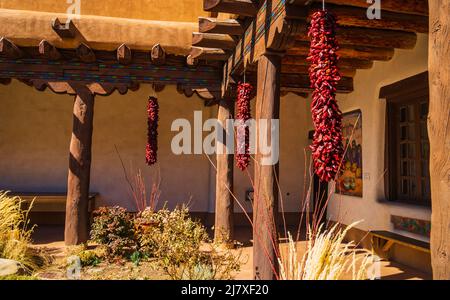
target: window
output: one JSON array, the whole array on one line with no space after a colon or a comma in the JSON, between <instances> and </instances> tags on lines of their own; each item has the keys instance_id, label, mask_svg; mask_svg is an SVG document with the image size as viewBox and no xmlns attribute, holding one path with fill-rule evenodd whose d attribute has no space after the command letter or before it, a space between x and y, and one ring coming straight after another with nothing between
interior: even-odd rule
<instances>
[{"instance_id":1,"label":"window","mask_svg":"<svg viewBox=\"0 0 450 300\"><path fill-rule=\"evenodd\" d=\"M429 162L430 150L427 129L427 122L429 101L428 82L428 73L423 73L382 88L379 97L387 99L386 148L386 196L389 201L402 202L427 206L431 205Z\"/></svg>"}]
</instances>

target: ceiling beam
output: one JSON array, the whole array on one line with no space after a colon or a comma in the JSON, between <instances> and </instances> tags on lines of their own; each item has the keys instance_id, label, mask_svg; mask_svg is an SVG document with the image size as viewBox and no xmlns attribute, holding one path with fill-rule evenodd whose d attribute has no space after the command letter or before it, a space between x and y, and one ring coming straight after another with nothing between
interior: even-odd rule
<instances>
[{"instance_id":1,"label":"ceiling beam","mask_svg":"<svg viewBox=\"0 0 450 300\"><path fill-rule=\"evenodd\" d=\"M282 64L282 71L280 72L287 74L308 74L309 72L309 66L307 65L296 65ZM354 77L356 74L356 69L348 68L344 68L340 67L339 70L340 74L345 77Z\"/></svg>"},{"instance_id":2,"label":"ceiling beam","mask_svg":"<svg viewBox=\"0 0 450 300\"><path fill-rule=\"evenodd\" d=\"M349 26L384 29L408 31L422 33L428 33L429 26L428 25L428 17L421 15L415 15L400 13L385 11L382 12L381 19L369 19L367 16L367 9L351 6L327 4L327 8L331 11L338 17L337 20L338 25L345 26ZM315 10L320 9L323 5L320 3L315 3L311 8L310 13ZM386 3L382 0L382 7Z\"/></svg>"},{"instance_id":3,"label":"ceiling beam","mask_svg":"<svg viewBox=\"0 0 450 300\"><path fill-rule=\"evenodd\" d=\"M199 32L204 33L228 34L233 36L235 35L239 36L244 33L244 29L242 25L238 20L232 19L228 19L222 20L215 18L209 18L199 17Z\"/></svg>"},{"instance_id":4,"label":"ceiling beam","mask_svg":"<svg viewBox=\"0 0 450 300\"><path fill-rule=\"evenodd\" d=\"M382 10L400 13L413 14L423 15L428 16L429 12L428 5L428 0L381 0L381 6ZM347 5L359 7L366 9L372 5L365 0L326 0L327 5L330 3L340 5ZM323 2L320 0L314 0L317 2Z\"/></svg>"},{"instance_id":5,"label":"ceiling beam","mask_svg":"<svg viewBox=\"0 0 450 300\"><path fill-rule=\"evenodd\" d=\"M203 0L203 7L205 11L212 12L227 13L241 15L239 16L255 17L258 11L257 1L253 0Z\"/></svg>"},{"instance_id":6,"label":"ceiling beam","mask_svg":"<svg viewBox=\"0 0 450 300\"><path fill-rule=\"evenodd\" d=\"M13 42L8 39L4 37L0 37L0 56L11 59L17 59L23 57L24 55L23 51L18 48Z\"/></svg>"},{"instance_id":7,"label":"ceiling beam","mask_svg":"<svg viewBox=\"0 0 450 300\"><path fill-rule=\"evenodd\" d=\"M394 48L371 47L363 46L353 46L343 45L339 47L338 53L341 58L352 58L372 60L388 61L393 58L394 52ZM304 41L296 41L292 47L287 50L287 55L300 55L302 56L309 55L310 47L310 42Z\"/></svg>"},{"instance_id":8,"label":"ceiling beam","mask_svg":"<svg viewBox=\"0 0 450 300\"><path fill-rule=\"evenodd\" d=\"M76 37L78 31L75 25L72 20L67 20L67 21L63 23L57 18L55 18L52 22L52 28L58 36L64 39L72 39Z\"/></svg>"},{"instance_id":9,"label":"ceiling beam","mask_svg":"<svg viewBox=\"0 0 450 300\"><path fill-rule=\"evenodd\" d=\"M192 45L195 46L209 48L217 48L226 50L230 50L235 48L236 44L235 40L230 36L226 34L220 34L202 33L194 32L192 38Z\"/></svg>"},{"instance_id":10,"label":"ceiling beam","mask_svg":"<svg viewBox=\"0 0 450 300\"><path fill-rule=\"evenodd\" d=\"M355 27L341 26L337 31L337 39L340 45L352 45L374 47L394 48L405 49L413 49L417 40L417 36L414 32L409 32L394 30L373 29L367 28ZM303 41L310 41L310 40L306 31L302 31L296 36L296 40Z\"/></svg>"},{"instance_id":11,"label":"ceiling beam","mask_svg":"<svg viewBox=\"0 0 450 300\"><path fill-rule=\"evenodd\" d=\"M227 60L229 56L223 49L213 48L196 47L192 47L191 50L189 57L192 59L214 61L225 61Z\"/></svg>"},{"instance_id":12,"label":"ceiling beam","mask_svg":"<svg viewBox=\"0 0 450 300\"><path fill-rule=\"evenodd\" d=\"M369 60L360 59L352 58L341 58L338 62L338 66L339 68L350 69L370 69L373 65L373 61ZM306 56L297 56L285 55L282 60L283 64L294 65L310 65L310 62L308 61Z\"/></svg>"},{"instance_id":13,"label":"ceiling beam","mask_svg":"<svg viewBox=\"0 0 450 300\"><path fill-rule=\"evenodd\" d=\"M123 44L117 48L117 59L119 63L123 65L127 65L131 63L132 59L132 52L130 48L125 44Z\"/></svg>"},{"instance_id":14,"label":"ceiling beam","mask_svg":"<svg viewBox=\"0 0 450 300\"><path fill-rule=\"evenodd\" d=\"M151 59L153 64L158 65L164 65L166 62L166 53L164 49L160 44L155 44L157 45L154 45L151 51Z\"/></svg>"},{"instance_id":15,"label":"ceiling beam","mask_svg":"<svg viewBox=\"0 0 450 300\"><path fill-rule=\"evenodd\" d=\"M43 58L50 60L58 60L62 57L60 53L56 48L56 47L52 45L52 44L45 40L42 40L39 45L39 55Z\"/></svg>"},{"instance_id":16,"label":"ceiling beam","mask_svg":"<svg viewBox=\"0 0 450 300\"><path fill-rule=\"evenodd\" d=\"M96 61L96 57L93 51L89 46L82 42L76 50L76 53L78 57L82 62L87 63L92 63Z\"/></svg>"}]
</instances>

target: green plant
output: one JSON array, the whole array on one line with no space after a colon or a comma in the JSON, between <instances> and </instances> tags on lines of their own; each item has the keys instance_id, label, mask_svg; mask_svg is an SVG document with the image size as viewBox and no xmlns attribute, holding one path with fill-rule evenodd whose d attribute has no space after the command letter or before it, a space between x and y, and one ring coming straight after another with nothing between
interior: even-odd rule
<instances>
[{"instance_id":1,"label":"green plant","mask_svg":"<svg viewBox=\"0 0 450 300\"><path fill-rule=\"evenodd\" d=\"M134 239L134 228L133 217L123 208L117 206L115 207L103 207L98 209L94 214L94 222L92 226L91 235L92 240L101 244L107 246L107 257L122 257L127 256L136 249L136 243Z\"/></svg>"},{"instance_id":2,"label":"green plant","mask_svg":"<svg viewBox=\"0 0 450 300\"><path fill-rule=\"evenodd\" d=\"M138 238L141 251L147 255L158 259L159 264L172 279L189 279L193 280L214 279L231 279L233 272L239 270L240 265L239 257L234 255L229 252L219 251L217 247L209 243L208 236L206 229L200 222L195 221L190 218L188 207L182 206L171 211L165 208L157 212L149 209L142 212L136 220Z\"/></svg>"},{"instance_id":3,"label":"green plant","mask_svg":"<svg viewBox=\"0 0 450 300\"><path fill-rule=\"evenodd\" d=\"M28 228L29 222L28 215L33 203L30 204L28 210L24 210L25 203L20 197L9 197L7 192L0 192L0 258L15 260L22 264L25 269L30 272L37 269L40 266L45 263L45 258L36 250L30 247L31 241L31 236L34 227Z\"/></svg>"}]
</instances>

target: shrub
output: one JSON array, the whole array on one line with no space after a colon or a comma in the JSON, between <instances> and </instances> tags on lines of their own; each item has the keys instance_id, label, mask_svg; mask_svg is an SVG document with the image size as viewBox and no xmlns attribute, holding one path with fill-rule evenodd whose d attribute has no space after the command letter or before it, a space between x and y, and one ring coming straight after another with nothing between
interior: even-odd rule
<instances>
[{"instance_id":1,"label":"shrub","mask_svg":"<svg viewBox=\"0 0 450 300\"><path fill-rule=\"evenodd\" d=\"M24 201L18 197L9 197L7 192L0 192L0 258L10 259L20 262L27 271L32 271L36 269L45 262L44 258L39 256L39 253L30 247L33 228L27 228L29 224L28 213L32 206L32 202L28 210L23 210Z\"/></svg>"},{"instance_id":2,"label":"shrub","mask_svg":"<svg viewBox=\"0 0 450 300\"><path fill-rule=\"evenodd\" d=\"M122 257L127 256L136 249L136 244L134 238L134 225L132 216L123 208L117 206L115 207L103 207L94 212L94 222L92 226L91 235L92 240L101 244L107 246L107 256L112 257Z\"/></svg>"},{"instance_id":3,"label":"shrub","mask_svg":"<svg viewBox=\"0 0 450 300\"><path fill-rule=\"evenodd\" d=\"M228 252L223 253L217 250L214 245L208 244L208 235L205 227L199 222L192 220L189 215L188 207L182 206L171 211L165 208L157 212L149 209L142 212L136 220L138 231L137 233L140 249L146 256L157 258L161 266L170 277L177 280L182 279L200 280L201 279L231 279L233 271L239 270L240 265L238 257Z\"/></svg>"}]
</instances>

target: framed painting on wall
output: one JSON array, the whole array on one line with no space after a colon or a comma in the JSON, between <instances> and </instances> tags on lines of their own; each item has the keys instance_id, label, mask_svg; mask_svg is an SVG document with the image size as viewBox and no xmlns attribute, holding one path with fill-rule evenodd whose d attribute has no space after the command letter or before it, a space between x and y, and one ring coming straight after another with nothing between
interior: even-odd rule
<instances>
[{"instance_id":1,"label":"framed painting on wall","mask_svg":"<svg viewBox=\"0 0 450 300\"><path fill-rule=\"evenodd\" d=\"M343 160L339 176L336 183L336 193L350 196L361 197L363 196L363 162L362 139L362 114L361 110L355 110L344 114L343 115L342 125L343 133L343 139L344 153Z\"/></svg>"}]
</instances>

